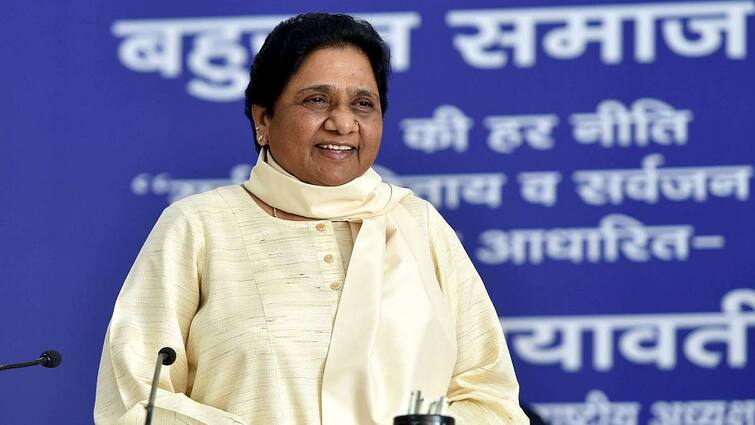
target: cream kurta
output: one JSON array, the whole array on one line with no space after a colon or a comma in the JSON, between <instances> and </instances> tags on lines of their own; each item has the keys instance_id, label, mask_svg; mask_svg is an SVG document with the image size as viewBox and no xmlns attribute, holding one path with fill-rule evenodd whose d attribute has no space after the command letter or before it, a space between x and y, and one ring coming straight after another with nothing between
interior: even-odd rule
<instances>
[{"instance_id":1,"label":"cream kurta","mask_svg":"<svg viewBox=\"0 0 755 425\"><path fill-rule=\"evenodd\" d=\"M326 357L352 243L349 224L324 221L293 222L275 219L260 209L243 188L233 185L182 200L167 208L150 234L119 295L105 342L98 380L95 420L98 424L143 423L147 396L157 351L164 346L172 346L179 356L173 365L163 369L152 423L185 423L268 425L320 424L321 386ZM448 389L449 411L459 425L528 423L517 403L518 388L497 316L480 279L452 229L428 203L410 195L401 202L428 236L437 278L455 324L458 350L455 370Z\"/></svg>"}]
</instances>

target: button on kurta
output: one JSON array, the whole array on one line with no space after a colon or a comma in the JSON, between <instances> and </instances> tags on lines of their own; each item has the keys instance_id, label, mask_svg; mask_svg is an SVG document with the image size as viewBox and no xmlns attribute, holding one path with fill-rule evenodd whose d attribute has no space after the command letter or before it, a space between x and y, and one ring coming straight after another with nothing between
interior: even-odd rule
<instances>
[{"instance_id":1,"label":"button on kurta","mask_svg":"<svg viewBox=\"0 0 755 425\"><path fill-rule=\"evenodd\" d=\"M332 263L333 262L335 257L331 254L328 254L323 257L324 261L328 263Z\"/></svg>"},{"instance_id":2,"label":"button on kurta","mask_svg":"<svg viewBox=\"0 0 755 425\"><path fill-rule=\"evenodd\" d=\"M326 225L323 223L319 223L315 226L318 231L322 232L326 230Z\"/></svg>"},{"instance_id":3,"label":"button on kurta","mask_svg":"<svg viewBox=\"0 0 755 425\"><path fill-rule=\"evenodd\" d=\"M342 288L342 286L341 282L333 282L332 284L331 282L330 288L334 290L338 290Z\"/></svg>"}]
</instances>

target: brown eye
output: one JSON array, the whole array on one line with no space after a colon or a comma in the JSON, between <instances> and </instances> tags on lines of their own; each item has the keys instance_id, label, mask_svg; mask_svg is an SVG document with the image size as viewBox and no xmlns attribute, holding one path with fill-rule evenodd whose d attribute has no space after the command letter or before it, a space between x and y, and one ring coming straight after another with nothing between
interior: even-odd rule
<instances>
[{"instance_id":1,"label":"brown eye","mask_svg":"<svg viewBox=\"0 0 755 425\"><path fill-rule=\"evenodd\" d=\"M309 98L308 98L303 102L306 103L318 105L316 104L322 104L326 102L325 98L321 96L314 96Z\"/></svg>"},{"instance_id":2,"label":"brown eye","mask_svg":"<svg viewBox=\"0 0 755 425\"><path fill-rule=\"evenodd\" d=\"M371 101L367 100L360 100L356 102L355 103L355 104L358 108L363 109L371 109L373 108L373 104Z\"/></svg>"}]
</instances>

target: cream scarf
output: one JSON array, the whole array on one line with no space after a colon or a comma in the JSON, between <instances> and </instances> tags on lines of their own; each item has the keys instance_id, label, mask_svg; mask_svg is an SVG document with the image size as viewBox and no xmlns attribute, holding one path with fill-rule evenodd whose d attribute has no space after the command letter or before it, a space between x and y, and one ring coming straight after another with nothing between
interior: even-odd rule
<instances>
[{"instance_id":1,"label":"cream scarf","mask_svg":"<svg viewBox=\"0 0 755 425\"><path fill-rule=\"evenodd\" d=\"M428 401L446 395L456 360L456 337L448 305L442 295L430 253L428 238L412 216L399 202L412 191L385 183L375 171L370 169L363 175L341 186L329 187L306 184L287 173L268 156L266 161L264 148L245 187L268 205L293 214L320 220L342 220L361 224L354 245L335 321L323 376L321 416L323 425L391 425L394 416L406 413L408 399L411 391L420 389Z\"/></svg>"}]
</instances>

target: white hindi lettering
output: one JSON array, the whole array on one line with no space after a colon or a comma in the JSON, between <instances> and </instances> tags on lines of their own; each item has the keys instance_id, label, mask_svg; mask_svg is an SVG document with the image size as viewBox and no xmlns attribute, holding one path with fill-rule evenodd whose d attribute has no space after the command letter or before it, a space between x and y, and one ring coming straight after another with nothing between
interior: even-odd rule
<instances>
[{"instance_id":1,"label":"white hindi lettering","mask_svg":"<svg viewBox=\"0 0 755 425\"><path fill-rule=\"evenodd\" d=\"M725 49L726 56L733 59L741 59L746 57L746 44L747 16L754 12L753 2L721 2L720 6L709 3L698 8L694 13L686 14L668 19L663 22L663 35L670 49L681 56L692 57L708 56L719 50L722 43L722 37L725 33L727 42ZM693 33L692 41L686 37L686 33ZM686 28L683 21L686 17L687 23Z\"/></svg>"},{"instance_id":2,"label":"white hindi lettering","mask_svg":"<svg viewBox=\"0 0 755 425\"><path fill-rule=\"evenodd\" d=\"M641 404L634 402L611 402L604 392L597 390L592 390L587 394L585 403L537 403L533 405L534 410L550 425L582 425L593 424L616 425L637 425Z\"/></svg>"},{"instance_id":3,"label":"white hindi lettering","mask_svg":"<svg viewBox=\"0 0 755 425\"><path fill-rule=\"evenodd\" d=\"M373 167L386 182L407 187L412 190L415 194L431 203L438 209L457 209L463 202L470 205L483 205L495 210L502 203L502 189L506 182L505 175L497 173L461 174L427 175L397 175L388 168L377 165Z\"/></svg>"},{"instance_id":4,"label":"white hindi lettering","mask_svg":"<svg viewBox=\"0 0 755 425\"><path fill-rule=\"evenodd\" d=\"M551 114L545 115L522 115L500 116L489 116L484 119L484 125L490 130L487 141L489 147L495 152L507 154L512 153L525 143L532 148L538 150L548 150L554 147L552 136L553 128L558 124L558 117Z\"/></svg>"},{"instance_id":5,"label":"white hindi lettering","mask_svg":"<svg viewBox=\"0 0 755 425\"><path fill-rule=\"evenodd\" d=\"M700 425L704 424L713 425L750 425L755 424L755 400L706 400L704 401L657 401L652 404L650 409L653 416L647 424L651 425Z\"/></svg>"},{"instance_id":6,"label":"white hindi lettering","mask_svg":"<svg viewBox=\"0 0 755 425\"><path fill-rule=\"evenodd\" d=\"M458 34L453 41L455 48L459 50L465 62L473 67L486 69L501 68L511 62L518 67L529 67L534 65L536 60L536 18L530 9L515 9L511 10L485 10L449 11L446 17L447 24L452 27L476 27L477 34ZM511 59L508 53L500 50L489 50L498 47L512 49ZM509 31L502 31L501 26L512 27Z\"/></svg>"},{"instance_id":7,"label":"white hindi lettering","mask_svg":"<svg viewBox=\"0 0 755 425\"><path fill-rule=\"evenodd\" d=\"M551 207L555 205L557 201L557 186L561 179L560 173L556 172L545 171L543 172L525 172L519 173L517 177L520 184L520 196L527 202L535 204L539 204L547 207Z\"/></svg>"},{"instance_id":8,"label":"white hindi lettering","mask_svg":"<svg viewBox=\"0 0 755 425\"><path fill-rule=\"evenodd\" d=\"M573 371L581 368L582 354L581 328L578 324L568 323L559 326L555 326L551 323L540 322L532 325L528 330L531 334L518 334L511 342L514 351L527 361L533 364L545 365L550 364L561 364L564 370ZM516 325L513 325L513 332L517 330ZM553 345L556 341L560 341L557 345ZM512 326L507 320L508 326Z\"/></svg>"},{"instance_id":9,"label":"white hindi lettering","mask_svg":"<svg viewBox=\"0 0 755 425\"><path fill-rule=\"evenodd\" d=\"M432 118L415 118L405 119L400 122L403 133L403 139L406 146L412 149L430 153L451 148L457 152L465 152L468 147L468 133L473 124L472 120L468 117L458 108L452 105L441 105L435 109Z\"/></svg>"},{"instance_id":10,"label":"white hindi lettering","mask_svg":"<svg viewBox=\"0 0 755 425\"><path fill-rule=\"evenodd\" d=\"M239 93L243 93L248 81L246 65L249 54L247 49L240 44L243 27L226 25L215 30L203 32L194 37L194 45L187 58L187 67L192 73L201 78L195 78L189 81L187 87L188 93L200 99L211 99L217 101L232 101L238 99Z\"/></svg>"},{"instance_id":11,"label":"white hindi lettering","mask_svg":"<svg viewBox=\"0 0 755 425\"><path fill-rule=\"evenodd\" d=\"M728 293L722 301L723 321L709 323L696 329L686 338L683 351L686 357L694 363L703 367L714 368L722 362L722 353L710 351L708 347L712 344L723 344L727 347L726 360L729 366L735 368L744 368L747 363L747 336L748 328L755 324L755 291L748 289L737 289Z\"/></svg>"},{"instance_id":12,"label":"white hindi lettering","mask_svg":"<svg viewBox=\"0 0 755 425\"><path fill-rule=\"evenodd\" d=\"M411 31L421 25L421 18L419 14L415 12L396 12L392 13L376 13L360 15L355 16L371 23L389 47L391 54L391 60L392 70L402 72L409 70L410 66L410 61Z\"/></svg>"},{"instance_id":13,"label":"white hindi lettering","mask_svg":"<svg viewBox=\"0 0 755 425\"><path fill-rule=\"evenodd\" d=\"M680 425L688 423L691 425L700 423L724 425L724 414L726 407L726 401L712 401L684 402L674 402L670 403L662 401L652 403L651 410L653 417L649 422L650 425ZM703 422L691 421L688 419L690 414Z\"/></svg>"},{"instance_id":14,"label":"white hindi lettering","mask_svg":"<svg viewBox=\"0 0 755 425\"><path fill-rule=\"evenodd\" d=\"M654 401L650 407L651 417L647 425L755 425L755 400L744 400ZM532 404L533 409L550 425L585 425L589 424L612 425L637 425L642 406L640 402L610 401L607 395L601 390L593 389L588 392L584 402L540 402Z\"/></svg>"},{"instance_id":15,"label":"white hindi lettering","mask_svg":"<svg viewBox=\"0 0 755 425\"><path fill-rule=\"evenodd\" d=\"M269 16L263 17L191 18L160 19L154 20L118 20L112 26L113 35L123 39L119 47L119 58L126 67L137 72L152 72L159 71L164 78L177 78L182 74L184 38L193 38L193 47L189 52L187 58L187 68L196 76L187 83L187 90L191 95L207 100L218 102L236 100L242 97L248 71L246 66L249 56L249 52L242 42L241 36L245 33L251 34L251 44L261 46L260 41L286 16Z\"/></svg>"},{"instance_id":16,"label":"white hindi lettering","mask_svg":"<svg viewBox=\"0 0 755 425\"><path fill-rule=\"evenodd\" d=\"M747 53L747 18L755 9L752 2L744 0L733 1L660 3L643 4L641 8L631 4L495 9L469 10L455 10L447 12L446 23L453 28L473 28L477 32L456 34L453 43L465 62L476 68L501 68L510 63L517 67L530 67L536 65L539 43L538 34L543 34L542 43L543 52L552 58L566 60L583 56L589 43L599 44L601 63L615 64L623 61L624 23L628 22L634 25L634 58L639 62L648 63L656 60L656 26L660 23L663 37L671 52L686 57L700 57L712 55L724 46L724 53L728 59L744 59ZM545 31L537 30L547 26Z\"/></svg>"},{"instance_id":17,"label":"white hindi lettering","mask_svg":"<svg viewBox=\"0 0 755 425\"><path fill-rule=\"evenodd\" d=\"M603 148L609 148L614 146L627 147L634 145L644 147L650 142L666 146L674 144L683 145L687 143L688 137L688 126L693 117L692 111L686 110L677 110L660 100L651 98L642 98L635 101L629 110L617 100L606 100L597 105L597 113L576 113L571 115L570 120L573 126L572 136L578 143L585 144L599 143Z\"/></svg>"},{"instance_id":18,"label":"white hindi lettering","mask_svg":"<svg viewBox=\"0 0 755 425\"><path fill-rule=\"evenodd\" d=\"M240 164L233 167L230 172L230 178L226 179L221 178L209 179L173 179L166 173L162 173L155 175L144 173L137 175L132 181L131 185L132 193L139 195L155 194L156 195L167 195L168 199L170 203L191 195L207 191L222 186L242 183L248 179L252 169L251 165L245 164Z\"/></svg>"},{"instance_id":19,"label":"white hindi lettering","mask_svg":"<svg viewBox=\"0 0 755 425\"><path fill-rule=\"evenodd\" d=\"M589 263L613 263L623 259L635 262L647 262L652 260L669 261L687 261L692 249L722 249L724 236L714 235L722 241L716 246L698 246L695 241L699 238L712 238L712 235L695 236L694 226L688 225L666 225L648 226L629 216L618 214L606 215L596 228L515 229L508 230L490 229L483 231L479 237L479 245L475 253L476 259L484 264L497 265L509 263L513 265L538 265L547 260L558 261L568 261L574 264Z\"/></svg>"},{"instance_id":20,"label":"white hindi lettering","mask_svg":"<svg viewBox=\"0 0 755 425\"><path fill-rule=\"evenodd\" d=\"M748 363L748 330L755 327L755 290L747 288L731 290L722 298L722 313L699 313L635 315L573 316L558 316L515 318L502 318L501 322L513 353L525 362L540 365L557 365L566 371L577 371L584 368L584 357L591 359L593 370L608 371L615 367L617 354L626 362L638 365L653 365L659 369L673 369L677 366L680 355L697 367L710 369L718 367L724 362L731 369L744 369ZM591 355L584 356L585 347L592 347ZM588 338L592 342L588 345L584 342Z\"/></svg>"},{"instance_id":21,"label":"white hindi lettering","mask_svg":"<svg viewBox=\"0 0 755 425\"><path fill-rule=\"evenodd\" d=\"M127 68L139 72L159 72L163 77L173 78L179 75L181 71L182 53L181 49L183 33L182 26L163 21L157 22L153 21L147 22L119 21L114 24L112 30L116 37L125 37L124 41L119 45L118 54L119 59Z\"/></svg>"},{"instance_id":22,"label":"white hindi lettering","mask_svg":"<svg viewBox=\"0 0 755 425\"><path fill-rule=\"evenodd\" d=\"M750 180L753 175L753 167L749 165L659 168L665 162L661 154L650 154L643 159L641 169L576 170L573 175L576 191L584 203L591 205L621 204L626 200L640 201L652 204L658 203L662 199L673 201L687 201L706 202L710 196L722 198L734 198L740 201L748 201L750 194L749 190Z\"/></svg>"},{"instance_id":23,"label":"white hindi lettering","mask_svg":"<svg viewBox=\"0 0 755 425\"><path fill-rule=\"evenodd\" d=\"M568 14L563 17L564 26L548 31L543 40L543 49L550 57L563 60L572 59L582 56L590 42L600 44L600 54L602 63L614 64L622 62L621 40L622 15L612 10L603 10L596 7L589 10Z\"/></svg>"},{"instance_id":24,"label":"white hindi lettering","mask_svg":"<svg viewBox=\"0 0 755 425\"><path fill-rule=\"evenodd\" d=\"M118 20L111 26L114 37L122 38L118 48L119 61L127 68L137 72L158 72L163 78L177 78L182 74L185 40L192 38L193 42L186 56L186 67L194 77L187 83L187 93L205 100L219 102L234 101L242 98L248 79L248 66L250 59L261 47L268 33L280 22L289 16L250 16L130 20ZM359 14L355 17L370 21L391 49L393 70L400 72L408 70L410 66L410 31L421 24L420 15L414 12Z\"/></svg>"}]
</instances>

